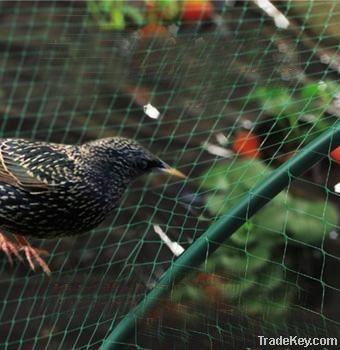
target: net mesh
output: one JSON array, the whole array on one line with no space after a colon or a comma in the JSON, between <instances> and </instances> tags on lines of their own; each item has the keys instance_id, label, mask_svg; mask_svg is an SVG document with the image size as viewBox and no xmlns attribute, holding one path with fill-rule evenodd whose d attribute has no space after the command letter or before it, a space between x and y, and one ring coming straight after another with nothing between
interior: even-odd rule
<instances>
[{"instance_id":1,"label":"net mesh","mask_svg":"<svg viewBox=\"0 0 340 350\"><path fill-rule=\"evenodd\" d=\"M17 261L10 267L5 255L1 255L1 275L0 342L3 349L75 348L97 349L118 323L154 286L175 257L173 253L155 231L155 225L185 249L214 222L275 169L323 132L333 127L340 115L339 2L335 1L301 1L273 2L276 10L270 15L260 7L267 1L196 1L199 10L184 9L184 1L103 1L1 1L0 6L0 80L1 137L22 137L62 143L80 143L97 138L116 135L134 138L171 165L189 175L184 181L154 174L138 179L127 191L119 206L100 227L83 236L41 241L31 239L31 243L50 252L48 262L52 272L51 279ZM217 250L202 266L197 266L148 314L132 340L126 340L130 348L175 349L194 347L220 349L259 346L257 336L327 336L340 338L339 329L340 281L338 271L340 266L339 239L339 148L298 178L292 176L288 187L252 218ZM143 107L150 104L161 113L156 119Z\"/></svg>"}]
</instances>

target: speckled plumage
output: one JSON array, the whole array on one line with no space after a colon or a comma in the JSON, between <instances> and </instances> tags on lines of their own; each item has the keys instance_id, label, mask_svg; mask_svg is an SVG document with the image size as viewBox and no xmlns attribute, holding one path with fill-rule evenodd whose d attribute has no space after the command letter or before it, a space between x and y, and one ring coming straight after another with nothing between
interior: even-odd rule
<instances>
[{"instance_id":1,"label":"speckled plumage","mask_svg":"<svg viewBox=\"0 0 340 350\"><path fill-rule=\"evenodd\" d=\"M171 169L165 163L135 142L129 139L116 137L101 139L81 145L69 145L40 142L33 142L22 139L0 139L0 231L43 238L52 238L67 235L76 235L87 231L97 226L118 203L124 191L133 179L154 169Z\"/></svg>"}]
</instances>

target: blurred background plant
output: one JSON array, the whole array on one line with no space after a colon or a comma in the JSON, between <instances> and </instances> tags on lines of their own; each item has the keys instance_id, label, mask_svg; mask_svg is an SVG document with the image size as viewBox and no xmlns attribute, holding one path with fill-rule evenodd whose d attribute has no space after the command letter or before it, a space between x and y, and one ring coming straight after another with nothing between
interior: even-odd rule
<instances>
[{"instance_id":1,"label":"blurred background plant","mask_svg":"<svg viewBox=\"0 0 340 350\"><path fill-rule=\"evenodd\" d=\"M302 147L318 136L323 132L332 126L337 118L333 113L339 105L340 97L340 86L337 82L331 81L320 81L317 83L308 83L298 90L285 87L270 86L258 88L249 96L259 103L263 116L261 122L257 124L255 132L263 136L261 147L264 157L270 161L276 159L282 162L295 153L298 148ZM272 118L278 122L273 126Z\"/></svg>"},{"instance_id":2,"label":"blurred background plant","mask_svg":"<svg viewBox=\"0 0 340 350\"><path fill-rule=\"evenodd\" d=\"M237 305L241 311L249 315L278 322L284 322L290 308L294 302L299 289L294 282L294 275L289 271L294 271L294 265L299 257L290 257L281 254L289 246L308 246L321 247L322 243L329 233L336 229L338 217L336 206L326 200L316 200L312 201L294 196L287 191L279 194L257 214L252 218L217 250L202 268L203 272L196 273L173 292L171 300L175 303L196 302L200 304L206 302L210 303L222 301L227 304ZM270 176L271 170L261 160L253 159L234 159L233 161L218 163L201 176L201 188L207 192L206 199L207 209L215 218L227 213L248 192L265 178Z\"/></svg>"},{"instance_id":3,"label":"blurred background plant","mask_svg":"<svg viewBox=\"0 0 340 350\"><path fill-rule=\"evenodd\" d=\"M103 30L124 30L128 24L133 24L140 27L144 25L153 24L168 24L180 20L187 22L197 22L207 20L211 17L214 11L214 7L210 0L151 0L137 1L115 0L97 0L93 1L89 0L87 3L89 13L96 24Z\"/></svg>"},{"instance_id":4,"label":"blurred background plant","mask_svg":"<svg viewBox=\"0 0 340 350\"><path fill-rule=\"evenodd\" d=\"M88 11L91 15L95 23L103 30L121 30L125 29L127 24L126 21L129 19L134 23L139 26L143 25L145 23L145 19L139 7L129 1L123 0L98 0L93 1L88 1L87 3Z\"/></svg>"},{"instance_id":5,"label":"blurred background plant","mask_svg":"<svg viewBox=\"0 0 340 350\"><path fill-rule=\"evenodd\" d=\"M320 247L329 234L336 231L339 220L338 209L328 198L311 200L308 196L295 196L288 191L279 195L251 219L218 249L203 267L203 272L199 272L184 281L172 295L172 302L177 303L223 302L227 304L236 304L241 311L249 315L278 322L284 322L301 289L293 282L296 277L291 273L295 268L298 257L281 256L288 246L302 247L300 244ZM216 217L226 214L248 192L270 174L272 166L276 167L289 159L297 151L332 126L337 118L332 112L339 107L340 85L332 81L305 84L299 91L283 86L258 87L248 96L259 104L262 116L255 126L249 125L253 130L246 130L241 126L234 133L230 140L225 137L222 146L231 148L238 157L228 162L221 162L208 169L201 177L200 188L208 193L205 197L207 210ZM338 147L330 153L331 160L339 162ZM318 168L322 173L326 169ZM188 313L187 317L196 317ZM314 182L318 179L312 178Z\"/></svg>"}]
</instances>

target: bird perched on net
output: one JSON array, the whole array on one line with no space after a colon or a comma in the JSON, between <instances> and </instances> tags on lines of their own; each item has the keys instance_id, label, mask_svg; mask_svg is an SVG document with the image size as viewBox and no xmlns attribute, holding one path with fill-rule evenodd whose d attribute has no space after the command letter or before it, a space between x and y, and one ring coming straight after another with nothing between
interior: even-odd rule
<instances>
[{"instance_id":1,"label":"bird perched on net","mask_svg":"<svg viewBox=\"0 0 340 350\"><path fill-rule=\"evenodd\" d=\"M40 142L12 138L0 139L0 249L6 253L12 263L12 254L21 259L20 251L23 251L30 266L34 270L37 263L45 273L50 274L50 269L41 256L46 252L32 247L25 237L30 236L43 239L48 238L56 238L69 235L78 235L96 227L118 204L121 196L129 184L137 177L155 170L159 170L178 177L185 177L182 173L167 164L133 140L119 137L110 137L78 145L71 145ZM9 233L14 236L15 240L10 239L5 235Z\"/></svg>"}]
</instances>

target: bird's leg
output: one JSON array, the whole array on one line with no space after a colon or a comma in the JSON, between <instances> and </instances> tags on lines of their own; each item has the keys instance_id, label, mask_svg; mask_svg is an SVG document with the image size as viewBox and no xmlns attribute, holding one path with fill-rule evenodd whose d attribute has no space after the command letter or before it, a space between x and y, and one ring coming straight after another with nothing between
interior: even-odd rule
<instances>
[{"instance_id":1,"label":"bird's leg","mask_svg":"<svg viewBox=\"0 0 340 350\"><path fill-rule=\"evenodd\" d=\"M20 250L19 246L6 237L5 235L0 232L0 250L2 250L7 256L12 266L13 263L12 254L16 256L19 260L22 260L21 256L19 254L19 250Z\"/></svg>"},{"instance_id":2,"label":"bird's leg","mask_svg":"<svg viewBox=\"0 0 340 350\"><path fill-rule=\"evenodd\" d=\"M45 273L49 276L51 275L51 271L48 266L46 262L42 259L40 255L48 255L47 251L32 247L30 244L23 236L19 235L14 235L17 241L21 251L22 249L25 253L26 258L32 270L35 271L35 268L34 261L42 268Z\"/></svg>"}]
</instances>

